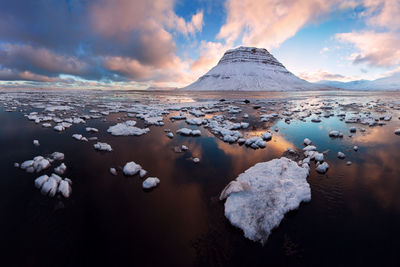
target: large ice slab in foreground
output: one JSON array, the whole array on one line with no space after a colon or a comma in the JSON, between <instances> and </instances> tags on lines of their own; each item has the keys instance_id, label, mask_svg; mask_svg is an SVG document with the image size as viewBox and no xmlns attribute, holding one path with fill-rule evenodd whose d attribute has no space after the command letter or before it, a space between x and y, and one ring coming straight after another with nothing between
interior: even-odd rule
<instances>
[{"instance_id":1,"label":"large ice slab in foreground","mask_svg":"<svg viewBox=\"0 0 400 267\"><path fill-rule=\"evenodd\" d=\"M264 244L267 240L272 230L278 226L286 213L299 207L301 201L311 201L311 195L310 187L306 179L309 173L308 168L302 168L295 162L287 158L283 157L282 158L256 164L241 174L225 188L221 194L221 198L227 197L225 204L225 215L233 225L242 229L245 236L251 240Z\"/></svg>"}]
</instances>

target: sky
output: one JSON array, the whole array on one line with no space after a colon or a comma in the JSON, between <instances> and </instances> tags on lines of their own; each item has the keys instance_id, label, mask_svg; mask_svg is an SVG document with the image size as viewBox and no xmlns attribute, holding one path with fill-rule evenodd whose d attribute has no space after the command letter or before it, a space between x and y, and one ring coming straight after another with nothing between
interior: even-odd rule
<instances>
[{"instance_id":1,"label":"sky","mask_svg":"<svg viewBox=\"0 0 400 267\"><path fill-rule=\"evenodd\" d=\"M371 80L388 76L400 71L400 0L202 0L1 0L0 5L0 88L42 88L145 89L149 87L181 87L189 84L215 66L226 50L243 45L266 48L290 71L302 78L312 82L323 80L349 81L363 79Z\"/></svg>"}]
</instances>

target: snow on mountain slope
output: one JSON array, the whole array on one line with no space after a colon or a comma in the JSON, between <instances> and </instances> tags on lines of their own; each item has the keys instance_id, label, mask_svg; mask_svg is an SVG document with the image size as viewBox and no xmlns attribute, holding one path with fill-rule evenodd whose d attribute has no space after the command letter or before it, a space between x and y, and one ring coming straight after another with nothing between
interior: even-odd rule
<instances>
[{"instance_id":1,"label":"snow on mountain slope","mask_svg":"<svg viewBox=\"0 0 400 267\"><path fill-rule=\"evenodd\" d=\"M216 66L189 86L182 88L182 90L211 91L228 90L259 91L282 91L305 90L315 90L320 89L325 86L313 84L299 78L290 72L265 49L250 47L239 47L239 48L228 50L221 59Z\"/></svg>"},{"instance_id":2,"label":"snow on mountain slope","mask_svg":"<svg viewBox=\"0 0 400 267\"><path fill-rule=\"evenodd\" d=\"M317 83L338 88L353 90L400 90L400 71L390 76L374 80L361 80L348 82L328 81L321 81Z\"/></svg>"}]
</instances>

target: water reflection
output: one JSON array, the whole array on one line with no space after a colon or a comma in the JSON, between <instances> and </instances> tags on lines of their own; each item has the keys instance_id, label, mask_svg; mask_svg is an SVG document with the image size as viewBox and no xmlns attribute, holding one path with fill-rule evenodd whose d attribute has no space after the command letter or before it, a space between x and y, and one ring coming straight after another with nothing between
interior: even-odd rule
<instances>
[{"instance_id":1,"label":"water reflection","mask_svg":"<svg viewBox=\"0 0 400 267\"><path fill-rule=\"evenodd\" d=\"M125 113L111 113L106 120L89 120L86 125L74 125L64 133L56 133L50 129L45 129L27 120L18 112L6 113L0 110L0 119L4 126L0 130L0 145L4 152L0 156L0 166L3 172L0 181L0 228L2 262L4 266L41 266L57 264L61 266L114 265L164 265L185 266L196 265L215 266L228 265L239 266L280 265L329 266L362 264L367 265L393 263L397 258L400 236L398 225L400 221L400 157L397 150L400 145L400 138L392 133L399 126L397 118L380 127L366 127L365 133L359 131L349 138L351 124L347 124L336 116L322 119L321 123L297 120L295 114L289 125L280 119L266 123L260 122L260 113L250 105L238 104L251 117L245 120L238 116L237 121L248 121L255 125L244 131L245 136L260 135L270 129L274 136L264 149L254 150L245 146L224 143L203 127L189 126L183 121L172 122L166 118L164 127L152 126L149 134L138 137L115 137L106 133L107 127L127 118ZM220 191L228 182L256 163L278 157L289 147L301 149L305 137L310 138L320 151L329 151L325 157L331 167L326 175L316 173L313 166L308 180L312 191L312 202L301 205L300 209L287 215L278 229L273 232L265 247L245 239L241 231L230 225L224 217L223 203L217 200ZM67 176L73 180L73 192L70 199L50 199L41 195L33 186L34 176L12 167L14 161L20 162L38 155L46 155L60 150L66 154ZM271 93L268 100L289 99L274 104L275 112L282 113L282 107L298 107L303 103L316 104L322 101L353 103L355 98L364 103L376 99L376 95L366 93L362 100L358 92L345 92L341 95L329 92L308 93ZM128 161L136 161L153 176L161 178L161 184L152 191L144 191L141 187L142 180L138 177L124 177L122 167ZM193 94L184 93L172 97L183 102L224 98L266 98L265 93L222 95L217 93ZM162 92L159 99L152 99L152 95L135 92L117 92L110 96L106 94L98 101L128 101L144 99L161 102L168 98L168 94ZM88 136L98 136L100 141L109 143L113 148L113 153L100 153L92 148L93 143L77 142L70 137L74 132ZM201 137L185 137L176 135L172 140L165 136L164 128L174 132L182 126L201 130ZM344 132L344 138L333 139L328 136L330 129ZM174 152L174 146L188 145L189 150L181 153ZM87 134L85 126L99 128L100 134ZM107 170L115 166L120 174L112 177ZM346 154L345 160L339 160L336 156L339 150ZM388 93L381 96L383 100L399 96ZM41 147L33 147L32 139L40 140ZM198 165L192 162L192 157L200 157ZM355 145L360 146L357 152L351 148ZM138 126L143 128L143 122L138 120ZM352 161L352 165L346 167L347 160Z\"/></svg>"}]
</instances>

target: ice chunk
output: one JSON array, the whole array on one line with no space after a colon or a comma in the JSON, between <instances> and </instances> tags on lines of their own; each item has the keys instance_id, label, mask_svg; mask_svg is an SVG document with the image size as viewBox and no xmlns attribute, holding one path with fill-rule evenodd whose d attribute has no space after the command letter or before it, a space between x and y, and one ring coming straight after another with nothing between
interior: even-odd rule
<instances>
[{"instance_id":1,"label":"ice chunk","mask_svg":"<svg viewBox=\"0 0 400 267\"><path fill-rule=\"evenodd\" d=\"M185 128L180 128L182 129L178 129L177 132L179 134L187 136L191 135L192 131L191 129Z\"/></svg>"},{"instance_id":2,"label":"ice chunk","mask_svg":"<svg viewBox=\"0 0 400 267\"><path fill-rule=\"evenodd\" d=\"M220 197L227 195L225 206L225 215L230 222L235 226L240 228L244 231L244 235L251 240L260 242L263 244L267 241L272 229L278 226L286 213L291 210L298 208L301 201L309 201L311 197L310 187L306 179L309 173L308 168L303 168L297 165L297 163L287 158L284 157L266 162L257 164L247 170L236 178L236 183L230 183L222 192Z\"/></svg>"},{"instance_id":3,"label":"ice chunk","mask_svg":"<svg viewBox=\"0 0 400 267\"><path fill-rule=\"evenodd\" d=\"M158 186L156 185L160 183L160 180L156 177L149 177L144 181L143 181L142 186L144 189L148 189Z\"/></svg>"},{"instance_id":4,"label":"ice chunk","mask_svg":"<svg viewBox=\"0 0 400 267\"><path fill-rule=\"evenodd\" d=\"M199 163L200 161L200 159L196 157L194 158L193 159L194 164L195 163Z\"/></svg>"},{"instance_id":5,"label":"ice chunk","mask_svg":"<svg viewBox=\"0 0 400 267\"><path fill-rule=\"evenodd\" d=\"M115 168L110 168L110 170L109 170L111 174L116 176L117 174L117 172Z\"/></svg>"},{"instance_id":6,"label":"ice chunk","mask_svg":"<svg viewBox=\"0 0 400 267\"><path fill-rule=\"evenodd\" d=\"M40 144L38 140L33 140L33 145L36 146L40 146Z\"/></svg>"},{"instance_id":7,"label":"ice chunk","mask_svg":"<svg viewBox=\"0 0 400 267\"><path fill-rule=\"evenodd\" d=\"M43 185L49 178L49 176L47 175L43 175L35 179L34 183L36 188L40 189Z\"/></svg>"},{"instance_id":8,"label":"ice chunk","mask_svg":"<svg viewBox=\"0 0 400 267\"><path fill-rule=\"evenodd\" d=\"M351 133L355 133L357 130L357 128L355 127L351 127L350 130Z\"/></svg>"},{"instance_id":9,"label":"ice chunk","mask_svg":"<svg viewBox=\"0 0 400 267\"><path fill-rule=\"evenodd\" d=\"M61 180L58 187L58 192L59 192L66 198L68 198L70 195L72 191L72 189L69 182L66 180Z\"/></svg>"},{"instance_id":10,"label":"ice chunk","mask_svg":"<svg viewBox=\"0 0 400 267\"><path fill-rule=\"evenodd\" d=\"M255 137L251 137L246 140L245 145L248 146L249 146L254 149L263 148L266 146L266 142L261 138L256 136Z\"/></svg>"},{"instance_id":11,"label":"ice chunk","mask_svg":"<svg viewBox=\"0 0 400 267\"><path fill-rule=\"evenodd\" d=\"M94 144L94 148L97 150L102 151L112 151L112 147L108 144L107 143L97 142L98 143Z\"/></svg>"},{"instance_id":12,"label":"ice chunk","mask_svg":"<svg viewBox=\"0 0 400 267\"><path fill-rule=\"evenodd\" d=\"M266 132L262 134L262 139L266 141L270 141L272 138L272 134L270 132Z\"/></svg>"},{"instance_id":13,"label":"ice chunk","mask_svg":"<svg viewBox=\"0 0 400 267\"><path fill-rule=\"evenodd\" d=\"M167 133L167 137L172 138L174 137L174 134L172 132L168 132L170 133Z\"/></svg>"},{"instance_id":14,"label":"ice chunk","mask_svg":"<svg viewBox=\"0 0 400 267\"><path fill-rule=\"evenodd\" d=\"M323 153L316 153L315 152L314 157L315 160L320 162L324 161L324 157Z\"/></svg>"},{"instance_id":15,"label":"ice chunk","mask_svg":"<svg viewBox=\"0 0 400 267\"><path fill-rule=\"evenodd\" d=\"M86 127L86 130L87 132L96 133L98 132L98 129L90 127Z\"/></svg>"},{"instance_id":16,"label":"ice chunk","mask_svg":"<svg viewBox=\"0 0 400 267\"><path fill-rule=\"evenodd\" d=\"M344 153L342 152L338 152L337 157L340 159L344 159L346 157Z\"/></svg>"},{"instance_id":17,"label":"ice chunk","mask_svg":"<svg viewBox=\"0 0 400 267\"><path fill-rule=\"evenodd\" d=\"M145 175L146 177L147 171L143 169L142 169L139 171L139 175L142 179Z\"/></svg>"},{"instance_id":18,"label":"ice chunk","mask_svg":"<svg viewBox=\"0 0 400 267\"><path fill-rule=\"evenodd\" d=\"M139 136L147 133L151 130L149 128L145 128L143 129L133 126L136 125L136 121L125 121L127 122L119 123L117 124L108 128L107 132L111 133L112 135L119 136L125 136L132 135Z\"/></svg>"},{"instance_id":19,"label":"ice chunk","mask_svg":"<svg viewBox=\"0 0 400 267\"><path fill-rule=\"evenodd\" d=\"M317 164L316 171L323 174L324 173L326 173L327 169L328 171L329 166L327 162L324 162L320 164L318 162Z\"/></svg>"},{"instance_id":20,"label":"ice chunk","mask_svg":"<svg viewBox=\"0 0 400 267\"><path fill-rule=\"evenodd\" d=\"M329 136L332 137L343 137L343 134L341 132L334 130L333 130L329 132Z\"/></svg>"},{"instance_id":21,"label":"ice chunk","mask_svg":"<svg viewBox=\"0 0 400 267\"><path fill-rule=\"evenodd\" d=\"M123 169L124 174L130 176L132 176L138 173L142 168L140 165L135 163L136 162L131 161L131 162L126 163Z\"/></svg>"},{"instance_id":22,"label":"ice chunk","mask_svg":"<svg viewBox=\"0 0 400 267\"><path fill-rule=\"evenodd\" d=\"M400 135L400 129L397 129L393 132L397 135Z\"/></svg>"},{"instance_id":23,"label":"ice chunk","mask_svg":"<svg viewBox=\"0 0 400 267\"><path fill-rule=\"evenodd\" d=\"M305 147L304 146L303 151L315 151L317 148L316 147L312 145L309 145Z\"/></svg>"},{"instance_id":24,"label":"ice chunk","mask_svg":"<svg viewBox=\"0 0 400 267\"><path fill-rule=\"evenodd\" d=\"M54 168L55 173L59 175L63 175L65 172L67 168L65 164L63 163L61 163L58 167Z\"/></svg>"},{"instance_id":25,"label":"ice chunk","mask_svg":"<svg viewBox=\"0 0 400 267\"><path fill-rule=\"evenodd\" d=\"M308 146L312 144L312 142L309 138L305 138L303 142L306 146Z\"/></svg>"},{"instance_id":26,"label":"ice chunk","mask_svg":"<svg viewBox=\"0 0 400 267\"><path fill-rule=\"evenodd\" d=\"M354 146L353 149L354 151L358 151L358 146Z\"/></svg>"},{"instance_id":27,"label":"ice chunk","mask_svg":"<svg viewBox=\"0 0 400 267\"><path fill-rule=\"evenodd\" d=\"M51 154L51 159L54 160L63 160L64 158L64 154L60 152L55 152Z\"/></svg>"},{"instance_id":28,"label":"ice chunk","mask_svg":"<svg viewBox=\"0 0 400 267\"><path fill-rule=\"evenodd\" d=\"M45 195L48 195L53 198L57 191L58 183L56 179L52 177L54 176L52 175L43 185L41 188L41 193Z\"/></svg>"},{"instance_id":29,"label":"ice chunk","mask_svg":"<svg viewBox=\"0 0 400 267\"><path fill-rule=\"evenodd\" d=\"M188 150L188 147L184 145L182 145L181 148L182 151L184 151Z\"/></svg>"}]
</instances>

